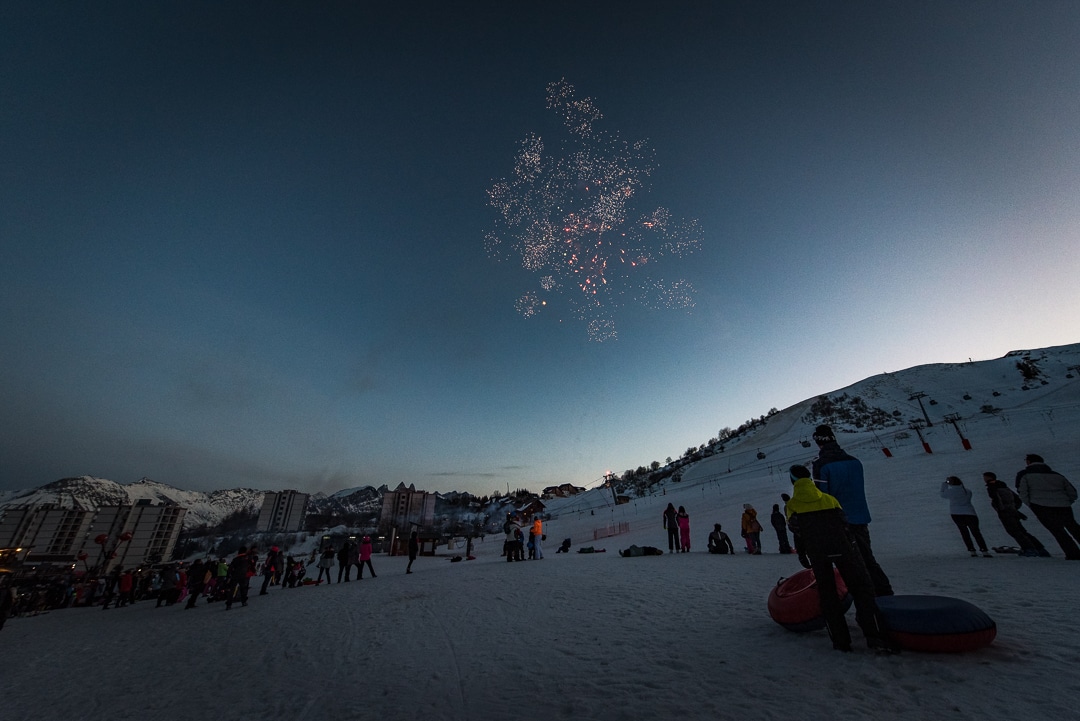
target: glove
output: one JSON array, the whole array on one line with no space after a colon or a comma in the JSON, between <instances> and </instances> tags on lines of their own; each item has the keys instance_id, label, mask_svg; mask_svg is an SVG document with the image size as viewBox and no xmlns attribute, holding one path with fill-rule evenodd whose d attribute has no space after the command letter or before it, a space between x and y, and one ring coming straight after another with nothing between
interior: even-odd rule
<instances>
[{"instance_id":1,"label":"glove","mask_svg":"<svg viewBox=\"0 0 1080 721\"><path fill-rule=\"evenodd\" d=\"M798 557L800 564L806 569L810 569L812 566L804 552L798 552Z\"/></svg>"},{"instance_id":2,"label":"glove","mask_svg":"<svg viewBox=\"0 0 1080 721\"><path fill-rule=\"evenodd\" d=\"M1025 514L1018 512L1017 514L1017 518L1022 521L1024 521L1028 520L1028 518Z\"/></svg>"}]
</instances>

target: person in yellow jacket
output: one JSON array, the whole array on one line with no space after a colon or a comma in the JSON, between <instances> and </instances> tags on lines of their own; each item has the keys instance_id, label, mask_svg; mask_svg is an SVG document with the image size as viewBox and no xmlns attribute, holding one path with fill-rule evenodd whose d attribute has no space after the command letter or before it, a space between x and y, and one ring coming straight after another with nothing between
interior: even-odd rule
<instances>
[{"instance_id":1,"label":"person in yellow jacket","mask_svg":"<svg viewBox=\"0 0 1080 721\"><path fill-rule=\"evenodd\" d=\"M826 624L834 648L844 652L851 652L851 639L835 583L833 566L838 570L853 598L856 611L856 621L865 636L868 647L882 653L895 653L899 650L889 641L881 613L876 604L873 581L856 546L841 505L835 497L821 491L810 478L811 473L804 465L792 465L789 470L794 492L786 503L786 516L794 537L799 559L803 566L813 571Z\"/></svg>"},{"instance_id":2,"label":"person in yellow jacket","mask_svg":"<svg viewBox=\"0 0 1080 721\"><path fill-rule=\"evenodd\" d=\"M542 522L539 514L537 514L534 519L532 524L531 531L533 538L535 557L538 560L543 559L542 543L543 537L543 531Z\"/></svg>"},{"instance_id":3,"label":"person in yellow jacket","mask_svg":"<svg viewBox=\"0 0 1080 721\"><path fill-rule=\"evenodd\" d=\"M745 503L743 513L741 519L741 534L745 541L747 548L747 552L753 555L761 555L761 547L760 534L762 530L762 526L757 519L757 512L750 503Z\"/></svg>"}]
</instances>

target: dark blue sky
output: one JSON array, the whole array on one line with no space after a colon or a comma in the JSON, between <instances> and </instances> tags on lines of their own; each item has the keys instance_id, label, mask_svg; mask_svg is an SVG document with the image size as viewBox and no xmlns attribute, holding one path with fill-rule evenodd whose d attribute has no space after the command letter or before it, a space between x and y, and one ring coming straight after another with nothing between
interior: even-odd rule
<instances>
[{"instance_id":1,"label":"dark blue sky","mask_svg":"<svg viewBox=\"0 0 1080 721\"><path fill-rule=\"evenodd\" d=\"M404 481L435 492L579 484L683 452L729 426L886 370L1077 341L1080 303L1080 5L1071 2L735 3L414 3L392 8L368 3L8 3L0 5L0 434L0 488L21 488L83 473L129 482L144 476L190 489L244 486L321 490ZM563 78L604 113L595 127L628 140L647 139L658 164L633 206L699 222L701 250L662 267L665 281L683 280L697 290L693 308L676 310L632 302L608 308L618 339L591 341L568 290L553 293L540 314L525 319L514 302L537 285L538 275L485 253L484 235L498 225L486 191L512 174L519 143L533 132L554 152L564 130L545 105L546 86Z\"/></svg>"}]
</instances>

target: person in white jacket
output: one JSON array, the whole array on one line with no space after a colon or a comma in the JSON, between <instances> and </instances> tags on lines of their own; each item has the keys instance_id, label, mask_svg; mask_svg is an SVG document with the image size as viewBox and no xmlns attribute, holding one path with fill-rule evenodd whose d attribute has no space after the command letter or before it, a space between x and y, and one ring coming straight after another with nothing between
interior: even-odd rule
<instances>
[{"instance_id":1,"label":"person in white jacket","mask_svg":"<svg viewBox=\"0 0 1080 721\"><path fill-rule=\"evenodd\" d=\"M984 557L992 557L988 550L987 545L980 531L978 517L971 501L972 492L964 486L960 478L950 475L941 485L940 495L949 501L951 517L956 525L969 552L972 557L978 557L972 538L973 537Z\"/></svg>"}]
</instances>

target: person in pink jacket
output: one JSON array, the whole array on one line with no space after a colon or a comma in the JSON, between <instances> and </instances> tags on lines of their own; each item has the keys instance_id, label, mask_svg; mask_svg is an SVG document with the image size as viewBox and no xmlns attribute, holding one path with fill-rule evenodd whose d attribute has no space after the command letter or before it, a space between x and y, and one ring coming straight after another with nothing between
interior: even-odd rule
<instances>
[{"instance_id":1,"label":"person in pink jacket","mask_svg":"<svg viewBox=\"0 0 1080 721\"><path fill-rule=\"evenodd\" d=\"M362 579L364 570L365 564L371 572L371 578L376 577L371 560L372 550L372 544L370 536L364 536L359 547L358 579Z\"/></svg>"},{"instance_id":2,"label":"person in pink jacket","mask_svg":"<svg viewBox=\"0 0 1080 721\"><path fill-rule=\"evenodd\" d=\"M676 520L680 536L681 552L689 552L691 546L690 539L690 524L688 514L683 506L680 506L676 515Z\"/></svg>"}]
</instances>

